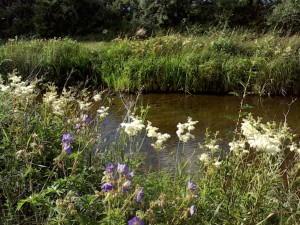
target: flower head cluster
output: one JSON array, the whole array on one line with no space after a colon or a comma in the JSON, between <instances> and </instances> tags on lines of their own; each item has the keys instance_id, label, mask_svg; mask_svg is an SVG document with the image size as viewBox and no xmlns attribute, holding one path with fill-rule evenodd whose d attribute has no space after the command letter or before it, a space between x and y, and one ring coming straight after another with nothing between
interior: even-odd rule
<instances>
[{"instance_id":1,"label":"flower head cluster","mask_svg":"<svg viewBox=\"0 0 300 225\"><path fill-rule=\"evenodd\" d=\"M234 153L236 156L240 157L244 156L244 155L249 153L249 151L245 149L246 145L245 140L241 139L242 140L235 140L229 143L230 151Z\"/></svg>"},{"instance_id":2,"label":"flower head cluster","mask_svg":"<svg viewBox=\"0 0 300 225\"><path fill-rule=\"evenodd\" d=\"M251 148L255 149L258 151L260 151L272 154L276 154L280 152L281 152L281 144L284 137L284 135L276 130L273 129L274 125L269 123L265 124L261 123L260 119L259 118L256 122L252 117L248 117L247 119L243 119L243 121L241 127L242 133L249 144Z\"/></svg>"},{"instance_id":3,"label":"flower head cluster","mask_svg":"<svg viewBox=\"0 0 300 225\"><path fill-rule=\"evenodd\" d=\"M104 119L108 114L109 107L107 107L101 106L100 109L97 110L98 115L100 119Z\"/></svg>"},{"instance_id":4,"label":"flower head cluster","mask_svg":"<svg viewBox=\"0 0 300 225\"><path fill-rule=\"evenodd\" d=\"M177 128L178 128L176 132L177 135L180 141L185 142L189 141L189 140L194 138L194 135L191 134L191 131L195 129L194 125L199 122L197 121L192 121L192 118L190 117L188 117L188 121L187 122L182 124L183 123L178 123Z\"/></svg>"},{"instance_id":5,"label":"flower head cluster","mask_svg":"<svg viewBox=\"0 0 300 225\"><path fill-rule=\"evenodd\" d=\"M71 134L67 133L68 134L63 134L62 139L63 151L67 154L69 154L67 155L71 154L71 146L70 144L73 139Z\"/></svg>"},{"instance_id":6,"label":"flower head cluster","mask_svg":"<svg viewBox=\"0 0 300 225\"><path fill-rule=\"evenodd\" d=\"M211 159L209 155L206 153L202 153L199 158L199 160L205 163L205 164L209 163Z\"/></svg>"},{"instance_id":7,"label":"flower head cluster","mask_svg":"<svg viewBox=\"0 0 300 225\"><path fill-rule=\"evenodd\" d=\"M104 174L103 181L104 182L101 188L103 191L108 192L114 190L121 192L119 193L129 192L131 189L131 185L134 174L133 172L130 172L128 166L125 164L118 164L116 168L113 163L107 163L106 166ZM143 189L138 189L138 192L136 192L137 196L137 202L140 202L142 198L143 192L139 192Z\"/></svg>"},{"instance_id":8,"label":"flower head cluster","mask_svg":"<svg viewBox=\"0 0 300 225\"><path fill-rule=\"evenodd\" d=\"M25 81L21 81L21 76L18 76L18 74L16 70L12 71L14 72L8 74L10 83L6 85L0 84L0 88L2 92L7 93L13 93L13 96L16 97L24 99L31 99L35 97L36 97L35 90L36 85L39 81L40 80L36 80L31 82Z\"/></svg>"},{"instance_id":9,"label":"flower head cluster","mask_svg":"<svg viewBox=\"0 0 300 225\"><path fill-rule=\"evenodd\" d=\"M121 127L124 127L125 132L130 136L135 136L139 132L145 127L142 120L137 117L136 118L132 117L131 116L132 122L126 123L121 123Z\"/></svg>"},{"instance_id":10,"label":"flower head cluster","mask_svg":"<svg viewBox=\"0 0 300 225\"><path fill-rule=\"evenodd\" d=\"M152 126L150 121L149 120L146 128L147 132L147 136L152 138L156 138L156 141L150 145L158 151L164 149L163 143L172 136L168 135L170 134L165 133L163 134L156 132L158 129L159 128L155 127Z\"/></svg>"}]
</instances>

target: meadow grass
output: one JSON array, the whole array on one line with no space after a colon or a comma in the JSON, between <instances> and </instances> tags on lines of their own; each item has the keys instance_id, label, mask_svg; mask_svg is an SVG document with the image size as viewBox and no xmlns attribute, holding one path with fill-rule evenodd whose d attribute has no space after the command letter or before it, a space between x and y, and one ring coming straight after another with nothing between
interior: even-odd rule
<instances>
[{"instance_id":1,"label":"meadow grass","mask_svg":"<svg viewBox=\"0 0 300 225\"><path fill-rule=\"evenodd\" d=\"M91 84L109 88L115 90L127 90L134 93L143 86L145 92L174 92L226 94L233 91L238 91L243 88L241 84L247 81L251 74L249 89L252 93L262 95L299 95L300 56L299 52L300 46L299 36L280 37L269 34L258 36L245 31L224 30L211 32L198 36L171 35L144 39L127 38L123 39L115 39L109 42L79 42L68 39L36 40L27 41L13 40L0 47L0 73L5 74L17 68L24 77L43 76L46 81L53 81L59 86L63 86L67 79L69 83L89 81Z\"/></svg>"},{"instance_id":2,"label":"meadow grass","mask_svg":"<svg viewBox=\"0 0 300 225\"><path fill-rule=\"evenodd\" d=\"M159 128L152 126L151 122L146 122L147 110L125 99L126 116L116 131L115 138L103 150L99 144L103 141L100 130L103 119L109 115L108 96L103 92L90 93L87 89L65 88L59 93L57 87L39 80L25 81L14 71L8 75L9 81L1 83L0 98L0 194L0 224L139 224L299 224L300 220L299 172L300 164L300 148L299 143L286 123L277 125L273 122L264 123L250 115L241 117L233 138L228 143L228 149L219 147L218 133L206 131L206 138L199 145L198 160L191 171L191 162L182 159L186 143L194 138L193 132L198 121L188 118L186 122L180 120L177 126L178 148L173 154L174 164L172 168L160 168L154 171L141 171L144 160L140 151L146 138L152 138L152 147L158 152L165 150L165 144L170 136L159 132ZM40 87L44 87L44 92L40 93Z\"/></svg>"}]
</instances>

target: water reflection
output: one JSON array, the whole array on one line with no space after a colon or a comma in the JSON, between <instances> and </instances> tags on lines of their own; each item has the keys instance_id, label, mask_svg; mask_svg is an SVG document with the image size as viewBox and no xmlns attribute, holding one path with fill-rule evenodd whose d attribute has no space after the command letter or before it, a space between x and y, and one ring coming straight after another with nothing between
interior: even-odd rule
<instances>
[{"instance_id":1,"label":"water reflection","mask_svg":"<svg viewBox=\"0 0 300 225\"><path fill-rule=\"evenodd\" d=\"M192 159L196 161L198 155L201 153L198 147L198 143L204 142L206 127L213 131L220 131L220 137L223 141L220 142L226 149L228 142L224 141L230 139L230 132L234 130L235 126L235 122L229 118L237 118L240 105L240 99L236 97L232 96L196 95L168 94L145 94L140 97L138 104L144 106L149 105L150 109L146 119L151 121L153 126L159 127L159 132L164 133L169 133L171 136L166 145L166 149L162 151L159 155L162 167L166 167L173 165L174 159L173 151L177 149L178 141L176 134L177 124L186 122L188 115L199 122L195 125L196 129L193 132L196 138L188 143L185 150L185 157L188 158L194 154ZM269 98L271 97L262 98L251 96L247 96L245 103L253 108L243 110L254 114L252 115L262 117L265 121L274 120L278 123L284 121L286 116L288 123L295 133L300 133L300 102L296 100L291 106L288 114L288 105L292 100L292 98L281 97ZM106 138L108 143L115 138L116 129L122 120L125 114L125 110L123 105L119 98L115 96L114 103L110 109L110 116L104 121L101 133ZM156 167L158 162L156 153L150 146L151 141L146 137L142 151L145 153L148 164Z\"/></svg>"}]
</instances>

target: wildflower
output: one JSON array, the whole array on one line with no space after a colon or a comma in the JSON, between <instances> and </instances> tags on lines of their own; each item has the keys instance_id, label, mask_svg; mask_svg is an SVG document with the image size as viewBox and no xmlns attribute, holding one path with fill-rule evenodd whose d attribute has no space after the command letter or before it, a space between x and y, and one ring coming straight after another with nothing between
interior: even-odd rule
<instances>
[{"instance_id":1,"label":"wildflower","mask_svg":"<svg viewBox=\"0 0 300 225\"><path fill-rule=\"evenodd\" d=\"M107 107L101 106L100 109L97 110L97 112L99 115L100 119L101 119L105 118L108 114L109 107Z\"/></svg>"},{"instance_id":2,"label":"wildflower","mask_svg":"<svg viewBox=\"0 0 300 225\"><path fill-rule=\"evenodd\" d=\"M177 128L178 128L176 132L177 135L180 141L184 142L188 142L187 141L194 138L194 134L193 136L190 132L195 129L194 125L199 122L197 121L192 121L192 118L190 117L188 117L188 121L187 122L182 124L180 123L178 123Z\"/></svg>"},{"instance_id":3,"label":"wildflower","mask_svg":"<svg viewBox=\"0 0 300 225\"><path fill-rule=\"evenodd\" d=\"M129 170L126 164L118 164L117 169L118 172L121 173L125 174L125 175L129 173Z\"/></svg>"},{"instance_id":4,"label":"wildflower","mask_svg":"<svg viewBox=\"0 0 300 225\"><path fill-rule=\"evenodd\" d=\"M90 109L90 105L93 104L91 102L79 101L78 99L78 102L80 110L87 111Z\"/></svg>"},{"instance_id":5,"label":"wildflower","mask_svg":"<svg viewBox=\"0 0 300 225\"><path fill-rule=\"evenodd\" d=\"M101 188L103 190L107 192L112 190L113 189L113 185L110 183L106 183L102 185Z\"/></svg>"},{"instance_id":6,"label":"wildflower","mask_svg":"<svg viewBox=\"0 0 300 225\"><path fill-rule=\"evenodd\" d=\"M84 114L83 117L83 121L87 123L89 123L91 121L90 117L86 114Z\"/></svg>"},{"instance_id":7,"label":"wildflower","mask_svg":"<svg viewBox=\"0 0 300 225\"><path fill-rule=\"evenodd\" d=\"M157 138L157 140L155 142L150 145L158 151L162 150L164 148L163 144L167 139L171 137L168 133L163 134L155 132L159 129L156 127L154 127L152 126L150 121L149 120L146 128L148 137Z\"/></svg>"},{"instance_id":8,"label":"wildflower","mask_svg":"<svg viewBox=\"0 0 300 225\"><path fill-rule=\"evenodd\" d=\"M217 161L212 164L217 168L219 168L222 163L221 161Z\"/></svg>"},{"instance_id":9,"label":"wildflower","mask_svg":"<svg viewBox=\"0 0 300 225\"><path fill-rule=\"evenodd\" d=\"M136 202L141 202L144 192L144 190L142 189L137 192Z\"/></svg>"},{"instance_id":10,"label":"wildflower","mask_svg":"<svg viewBox=\"0 0 300 225\"><path fill-rule=\"evenodd\" d=\"M193 182L189 181L188 181L188 189L192 191L194 191L198 188L196 186Z\"/></svg>"},{"instance_id":11,"label":"wildflower","mask_svg":"<svg viewBox=\"0 0 300 225\"><path fill-rule=\"evenodd\" d=\"M65 152L65 153L69 155L70 153L71 155L71 148L70 144L68 144L64 143L63 148L63 149Z\"/></svg>"},{"instance_id":12,"label":"wildflower","mask_svg":"<svg viewBox=\"0 0 300 225\"><path fill-rule=\"evenodd\" d=\"M70 133L66 133L68 134L63 134L62 141L62 143L69 144L73 139Z\"/></svg>"},{"instance_id":13,"label":"wildflower","mask_svg":"<svg viewBox=\"0 0 300 225\"><path fill-rule=\"evenodd\" d=\"M131 180L134 176L134 172L133 171L129 173L129 177Z\"/></svg>"},{"instance_id":14,"label":"wildflower","mask_svg":"<svg viewBox=\"0 0 300 225\"><path fill-rule=\"evenodd\" d=\"M106 166L106 172L109 173L113 173L114 165L111 163L107 163Z\"/></svg>"},{"instance_id":15,"label":"wildflower","mask_svg":"<svg viewBox=\"0 0 300 225\"><path fill-rule=\"evenodd\" d=\"M210 158L208 154L207 153L203 153L203 155L202 153L199 159L201 161L205 163L208 163L210 160Z\"/></svg>"},{"instance_id":16,"label":"wildflower","mask_svg":"<svg viewBox=\"0 0 300 225\"><path fill-rule=\"evenodd\" d=\"M77 131L81 129L81 128L80 124L76 124L75 128Z\"/></svg>"},{"instance_id":17,"label":"wildflower","mask_svg":"<svg viewBox=\"0 0 300 225\"><path fill-rule=\"evenodd\" d=\"M193 216L195 212L195 205L192 205L189 209L190 215Z\"/></svg>"},{"instance_id":18,"label":"wildflower","mask_svg":"<svg viewBox=\"0 0 300 225\"><path fill-rule=\"evenodd\" d=\"M155 132L159 129L156 127L154 127L150 124L152 124L149 120L146 128L147 132L147 136L150 137L157 137L157 132Z\"/></svg>"},{"instance_id":19,"label":"wildflower","mask_svg":"<svg viewBox=\"0 0 300 225\"><path fill-rule=\"evenodd\" d=\"M136 217L132 218L132 219L128 221L128 225L144 225L145 224L143 220L138 217Z\"/></svg>"},{"instance_id":20,"label":"wildflower","mask_svg":"<svg viewBox=\"0 0 300 225\"><path fill-rule=\"evenodd\" d=\"M21 82L21 76L14 75L10 77L9 76L9 80L13 81L11 82L13 83L17 83Z\"/></svg>"},{"instance_id":21,"label":"wildflower","mask_svg":"<svg viewBox=\"0 0 300 225\"><path fill-rule=\"evenodd\" d=\"M93 96L94 101L96 101L96 102L101 100L101 95L99 94L97 94Z\"/></svg>"},{"instance_id":22,"label":"wildflower","mask_svg":"<svg viewBox=\"0 0 300 225\"><path fill-rule=\"evenodd\" d=\"M124 127L125 128L125 132L130 136L134 136L145 127L143 124L142 120L133 117L132 120L132 122L128 123L121 123L121 127Z\"/></svg>"},{"instance_id":23,"label":"wildflower","mask_svg":"<svg viewBox=\"0 0 300 225\"><path fill-rule=\"evenodd\" d=\"M132 181L128 180L124 182L122 186L122 191L125 192L130 191L130 188L131 182Z\"/></svg>"},{"instance_id":24,"label":"wildflower","mask_svg":"<svg viewBox=\"0 0 300 225\"><path fill-rule=\"evenodd\" d=\"M0 85L2 93L3 92L8 92L10 88L10 86Z\"/></svg>"}]
</instances>

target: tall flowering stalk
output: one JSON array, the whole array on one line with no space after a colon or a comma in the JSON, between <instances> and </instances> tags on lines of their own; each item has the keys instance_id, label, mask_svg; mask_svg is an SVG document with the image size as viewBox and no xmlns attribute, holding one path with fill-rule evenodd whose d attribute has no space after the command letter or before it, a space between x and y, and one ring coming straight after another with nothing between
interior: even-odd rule
<instances>
[{"instance_id":1,"label":"tall flowering stalk","mask_svg":"<svg viewBox=\"0 0 300 225\"><path fill-rule=\"evenodd\" d=\"M187 122L185 123L178 123L177 126L178 129L177 129L176 133L179 139L178 145L175 158L175 171L180 170L181 158L181 156L179 156L180 152L180 142L184 143L183 144L182 148L184 152L185 144L185 143L189 141L190 139L194 139L195 138L193 134L191 134L191 130L192 132L195 128L195 124L199 123L197 122L199 121L193 121L191 117L188 117Z\"/></svg>"}]
</instances>

